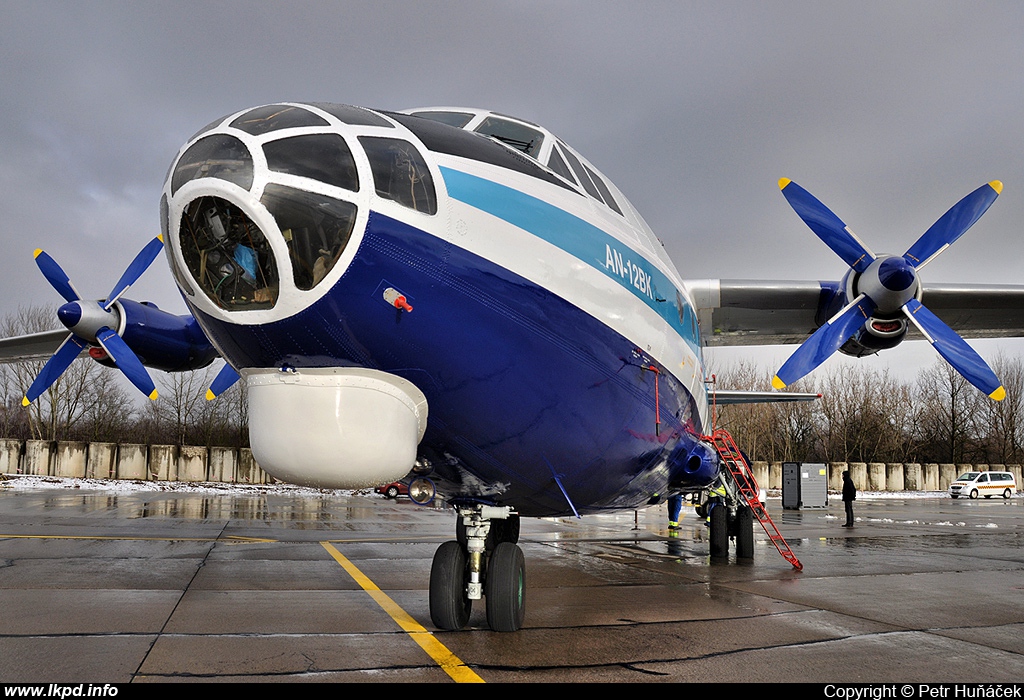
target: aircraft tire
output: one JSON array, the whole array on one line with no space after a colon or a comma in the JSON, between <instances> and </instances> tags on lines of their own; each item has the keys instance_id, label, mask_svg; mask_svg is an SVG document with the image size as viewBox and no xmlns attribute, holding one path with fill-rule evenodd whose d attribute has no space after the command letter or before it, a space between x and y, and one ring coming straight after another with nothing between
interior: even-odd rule
<instances>
[{"instance_id":1,"label":"aircraft tire","mask_svg":"<svg viewBox=\"0 0 1024 700\"><path fill-rule=\"evenodd\" d=\"M736 518L736 556L740 559L754 559L754 539L753 516L752 509L746 506L741 506L738 511Z\"/></svg>"},{"instance_id":2,"label":"aircraft tire","mask_svg":"<svg viewBox=\"0 0 1024 700\"><path fill-rule=\"evenodd\" d=\"M500 632L514 632L521 628L525 615L525 590L526 586L525 561L521 549L515 544L508 542L500 542L491 553L487 567L487 576L485 585L486 608L488 625L492 630Z\"/></svg>"},{"instance_id":3,"label":"aircraft tire","mask_svg":"<svg viewBox=\"0 0 1024 700\"><path fill-rule=\"evenodd\" d=\"M723 504L715 504L710 511L710 555L712 559L728 558L728 508Z\"/></svg>"},{"instance_id":4,"label":"aircraft tire","mask_svg":"<svg viewBox=\"0 0 1024 700\"><path fill-rule=\"evenodd\" d=\"M457 630L463 628L468 622L472 607L472 600L465 596L465 582L467 558L464 548L456 541L447 541L440 545L433 558L429 584L429 604L431 619L436 627L443 630Z\"/></svg>"}]
</instances>

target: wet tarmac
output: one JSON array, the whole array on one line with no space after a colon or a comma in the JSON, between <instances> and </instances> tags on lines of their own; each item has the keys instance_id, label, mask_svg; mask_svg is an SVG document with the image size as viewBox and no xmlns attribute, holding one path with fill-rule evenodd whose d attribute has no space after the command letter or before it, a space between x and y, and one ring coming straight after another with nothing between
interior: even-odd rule
<instances>
[{"instance_id":1,"label":"wet tarmac","mask_svg":"<svg viewBox=\"0 0 1024 700\"><path fill-rule=\"evenodd\" d=\"M475 605L469 628L456 632L436 632L429 620L427 586L432 553L454 530L454 515L376 496L142 492L67 490L0 490L0 682L297 681L375 682L532 681L969 682L1022 681L1024 672L1024 499L952 500L947 498L858 500L854 529L841 529L842 503L825 510L782 511L779 500L769 500L768 509L805 568L797 573L758 528L754 563L710 563L706 530L688 509L680 533L669 538L664 509L585 518L524 521L521 545L527 558L527 615L524 630L506 635L487 630L483 604Z\"/></svg>"}]
</instances>

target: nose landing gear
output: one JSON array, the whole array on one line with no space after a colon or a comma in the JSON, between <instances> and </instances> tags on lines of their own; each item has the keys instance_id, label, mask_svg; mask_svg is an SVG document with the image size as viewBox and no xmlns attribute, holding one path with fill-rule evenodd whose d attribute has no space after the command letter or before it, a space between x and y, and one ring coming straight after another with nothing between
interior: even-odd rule
<instances>
[{"instance_id":1,"label":"nose landing gear","mask_svg":"<svg viewBox=\"0 0 1024 700\"><path fill-rule=\"evenodd\" d=\"M431 619L436 627L446 630L462 629L468 622L474 600L486 599L487 623L493 631L511 632L522 628L525 612L525 561L521 550L516 543L519 536L519 515L510 508L475 504L458 507L457 539L443 543L435 553L431 569L429 596Z\"/></svg>"}]
</instances>

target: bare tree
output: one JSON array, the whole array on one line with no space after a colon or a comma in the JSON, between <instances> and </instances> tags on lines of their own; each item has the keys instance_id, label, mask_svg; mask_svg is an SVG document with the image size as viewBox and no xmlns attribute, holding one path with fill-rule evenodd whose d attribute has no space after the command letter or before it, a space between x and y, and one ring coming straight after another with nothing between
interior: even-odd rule
<instances>
[{"instance_id":1,"label":"bare tree","mask_svg":"<svg viewBox=\"0 0 1024 700\"><path fill-rule=\"evenodd\" d=\"M248 403L243 381L239 382L214 400L207 401L206 392L222 364L217 364L198 370L164 374L157 379L159 398L149 405L146 415L144 432L146 442L165 442L180 444L247 446Z\"/></svg>"},{"instance_id":2,"label":"bare tree","mask_svg":"<svg viewBox=\"0 0 1024 700\"><path fill-rule=\"evenodd\" d=\"M970 461L975 455L977 418L980 399L986 398L952 367L940 359L918 374L918 388L919 405L916 419L923 460L928 461L960 463Z\"/></svg>"},{"instance_id":3,"label":"bare tree","mask_svg":"<svg viewBox=\"0 0 1024 700\"><path fill-rule=\"evenodd\" d=\"M1019 357L1009 358L1001 354L992 362L992 368L1001 380L1006 393L1005 399L998 402L988 399L981 400L978 430L985 459L990 464L1020 463L1022 456L1022 438L1024 438L1024 364Z\"/></svg>"},{"instance_id":4,"label":"bare tree","mask_svg":"<svg viewBox=\"0 0 1024 700\"><path fill-rule=\"evenodd\" d=\"M815 407L807 402L793 403L761 404L742 404L720 407L718 426L729 430L750 459L769 461L806 461L816 452L817 438ZM723 389L753 391L770 391L769 372L753 363L741 362L735 366L727 368L715 378L717 387ZM789 390L797 392L809 391L805 381L793 383Z\"/></svg>"},{"instance_id":5,"label":"bare tree","mask_svg":"<svg viewBox=\"0 0 1024 700\"><path fill-rule=\"evenodd\" d=\"M187 440L196 426L201 424L208 410L205 393L213 377L205 370L158 374L157 381L159 398L149 404L147 414L154 429L150 437L155 441L179 444L188 444Z\"/></svg>"},{"instance_id":6,"label":"bare tree","mask_svg":"<svg viewBox=\"0 0 1024 700\"><path fill-rule=\"evenodd\" d=\"M822 398L819 403L820 418L818 422L824 459L828 461L854 461L863 462L901 460L911 452L910 431L913 408L910 388L892 377L888 370L881 372L845 364L830 371L821 387Z\"/></svg>"}]
</instances>

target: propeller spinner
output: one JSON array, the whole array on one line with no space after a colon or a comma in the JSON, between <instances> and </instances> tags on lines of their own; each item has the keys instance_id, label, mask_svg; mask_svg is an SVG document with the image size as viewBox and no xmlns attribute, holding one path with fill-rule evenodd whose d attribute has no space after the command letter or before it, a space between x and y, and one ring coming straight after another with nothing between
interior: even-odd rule
<instances>
[{"instance_id":1,"label":"propeller spinner","mask_svg":"<svg viewBox=\"0 0 1024 700\"><path fill-rule=\"evenodd\" d=\"M44 277L67 302L57 312L58 318L71 332L45 365L28 390L22 402L26 407L51 387L79 355L81 351L92 345L101 347L133 385L154 401L157 397L155 385L142 363L117 332L121 319L115 303L144 272L155 259L163 246L162 237L158 236L149 242L130 264L104 301L83 301L66 273L53 258L41 250L35 250L35 260Z\"/></svg>"},{"instance_id":2,"label":"propeller spinner","mask_svg":"<svg viewBox=\"0 0 1024 700\"><path fill-rule=\"evenodd\" d=\"M942 357L973 385L998 402L1005 397L1005 391L998 378L981 357L957 334L922 304L919 270L940 254L968 230L991 205L1002 190L1002 182L994 181L980 187L963 198L934 223L901 257L889 255L876 256L834 213L807 191L784 177L779 182L781 191L795 211L811 230L857 274L852 301L806 340L783 365L773 379L773 387L781 389L808 374L844 345L874 315L903 315L920 330Z\"/></svg>"}]
</instances>

